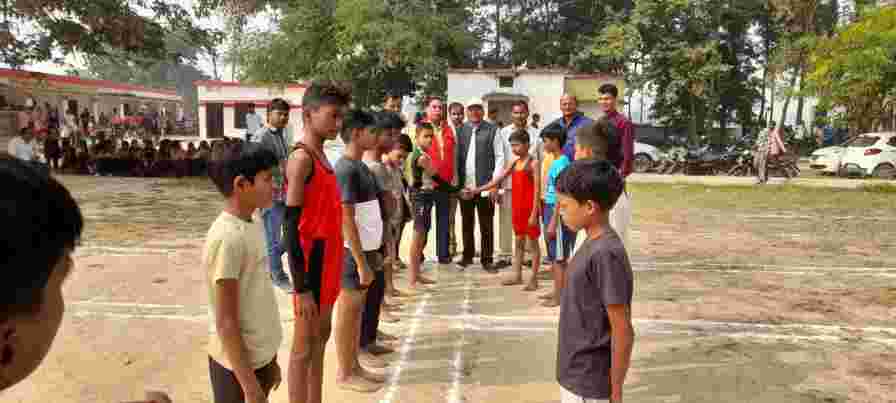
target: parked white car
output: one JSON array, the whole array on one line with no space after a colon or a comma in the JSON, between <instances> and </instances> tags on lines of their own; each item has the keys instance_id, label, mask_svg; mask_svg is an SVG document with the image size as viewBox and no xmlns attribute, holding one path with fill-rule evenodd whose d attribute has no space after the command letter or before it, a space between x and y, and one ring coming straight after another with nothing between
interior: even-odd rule
<instances>
[{"instance_id":1,"label":"parked white car","mask_svg":"<svg viewBox=\"0 0 896 403\"><path fill-rule=\"evenodd\" d=\"M660 151L655 147L646 143L635 142L633 158L633 168L634 172L645 172L654 165L653 164L660 160Z\"/></svg>"},{"instance_id":2,"label":"parked white car","mask_svg":"<svg viewBox=\"0 0 896 403\"><path fill-rule=\"evenodd\" d=\"M855 137L841 144L818 149L813 152L810 157L810 168L818 171L823 174L827 174L836 175L839 171L842 157L850 143L854 141Z\"/></svg>"},{"instance_id":3,"label":"parked white car","mask_svg":"<svg viewBox=\"0 0 896 403\"><path fill-rule=\"evenodd\" d=\"M870 176L878 178L892 178L896 172L896 132L883 132L881 133L869 133L858 136L846 149L841 160L840 174L844 175L865 177Z\"/></svg>"}]
</instances>

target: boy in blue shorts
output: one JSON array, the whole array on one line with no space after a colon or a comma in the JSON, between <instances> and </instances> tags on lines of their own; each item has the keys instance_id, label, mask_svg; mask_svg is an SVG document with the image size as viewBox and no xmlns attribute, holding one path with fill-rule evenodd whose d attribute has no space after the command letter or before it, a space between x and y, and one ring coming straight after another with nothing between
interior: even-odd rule
<instances>
[{"instance_id":1,"label":"boy in blue shorts","mask_svg":"<svg viewBox=\"0 0 896 403\"><path fill-rule=\"evenodd\" d=\"M544 301L542 306L549 307L556 307L560 305L561 292L565 283L565 268L576 241L577 234L569 229L563 222L556 205L556 181L560 174L570 165L570 161L566 155L562 153L562 148L566 141L566 131L560 124L550 124L542 130L541 134L545 154L552 154L557 156L551 163L545 176L546 183L544 196L543 221L545 228L545 238L548 260L552 266L552 270L554 278L554 292L541 296Z\"/></svg>"}]
</instances>

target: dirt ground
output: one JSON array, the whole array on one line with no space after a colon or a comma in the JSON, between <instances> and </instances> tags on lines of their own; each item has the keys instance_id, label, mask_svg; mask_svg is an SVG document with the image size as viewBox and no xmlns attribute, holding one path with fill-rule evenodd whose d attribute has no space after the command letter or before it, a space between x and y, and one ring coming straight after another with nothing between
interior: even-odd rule
<instances>
[{"instance_id":1,"label":"dirt ground","mask_svg":"<svg viewBox=\"0 0 896 403\"><path fill-rule=\"evenodd\" d=\"M634 312L637 338L624 399L629 402L896 402L896 198L885 192L790 186L754 188L637 182L630 186L635 213L630 251L636 276ZM173 180L95 177L62 177L81 205L89 224L76 259L77 268L66 285L67 314L53 350L35 375L4 394L4 402L73 402L124 401L140 397L145 389L167 390L177 402L211 402L205 347L208 329L204 274L198 267L203 235L222 205L213 188L203 179ZM327 352L325 402L560 402L555 377L557 310L538 307L535 294L500 285L501 276L488 275L476 266L464 272L430 269L439 282L437 292L405 300L400 323L383 325L383 330L402 337L390 357L389 380L381 391L367 396L338 390L332 381L335 368L332 344ZM279 358L284 369L292 335L290 298L278 291L281 317L287 330ZM285 385L272 395L271 402L287 402ZM398 279L399 287L407 284L403 272Z\"/></svg>"}]
</instances>

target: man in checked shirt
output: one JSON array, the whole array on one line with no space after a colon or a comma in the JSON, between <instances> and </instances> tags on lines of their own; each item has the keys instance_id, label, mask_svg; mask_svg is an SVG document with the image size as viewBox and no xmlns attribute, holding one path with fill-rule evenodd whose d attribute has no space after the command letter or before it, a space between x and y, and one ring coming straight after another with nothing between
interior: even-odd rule
<instances>
[{"instance_id":1,"label":"man in checked shirt","mask_svg":"<svg viewBox=\"0 0 896 403\"><path fill-rule=\"evenodd\" d=\"M282 218L285 211L284 178L285 168L290 149L290 141L287 137L286 128L289 122L290 106L288 102L279 98L271 100L267 113L267 124L263 127L253 136L254 140L275 154L280 164L272 169L274 182L273 191L273 205L269 208L265 209L261 212L264 224L269 257L271 276L274 285L288 293L293 292L289 277L284 271L282 259L285 249L282 245L281 232Z\"/></svg>"}]
</instances>

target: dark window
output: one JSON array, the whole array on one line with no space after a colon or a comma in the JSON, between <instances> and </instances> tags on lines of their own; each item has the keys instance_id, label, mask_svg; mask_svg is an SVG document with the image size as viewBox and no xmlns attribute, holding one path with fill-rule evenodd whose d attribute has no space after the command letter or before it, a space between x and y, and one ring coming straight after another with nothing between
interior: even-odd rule
<instances>
[{"instance_id":1,"label":"dark window","mask_svg":"<svg viewBox=\"0 0 896 403\"><path fill-rule=\"evenodd\" d=\"M223 113L224 107L222 103L208 103L206 106L206 127L207 131L206 133L208 138L223 138L224 136Z\"/></svg>"},{"instance_id":2,"label":"dark window","mask_svg":"<svg viewBox=\"0 0 896 403\"><path fill-rule=\"evenodd\" d=\"M499 87L504 88L512 88L514 85L514 77L510 76L501 76L503 77L499 77Z\"/></svg>"},{"instance_id":3,"label":"dark window","mask_svg":"<svg viewBox=\"0 0 896 403\"><path fill-rule=\"evenodd\" d=\"M888 142L888 145L895 147L896 147L896 136L893 137L892 136Z\"/></svg>"},{"instance_id":4,"label":"dark window","mask_svg":"<svg viewBox=\"0 0 896 403\"><path fill-rule=\"evenodd\" d=\"M248 114L254 114L254 104L250 103L239 103L235 105L235 129L247 129L247 120L246 118Z\"/></svg>"}]
</instances>

